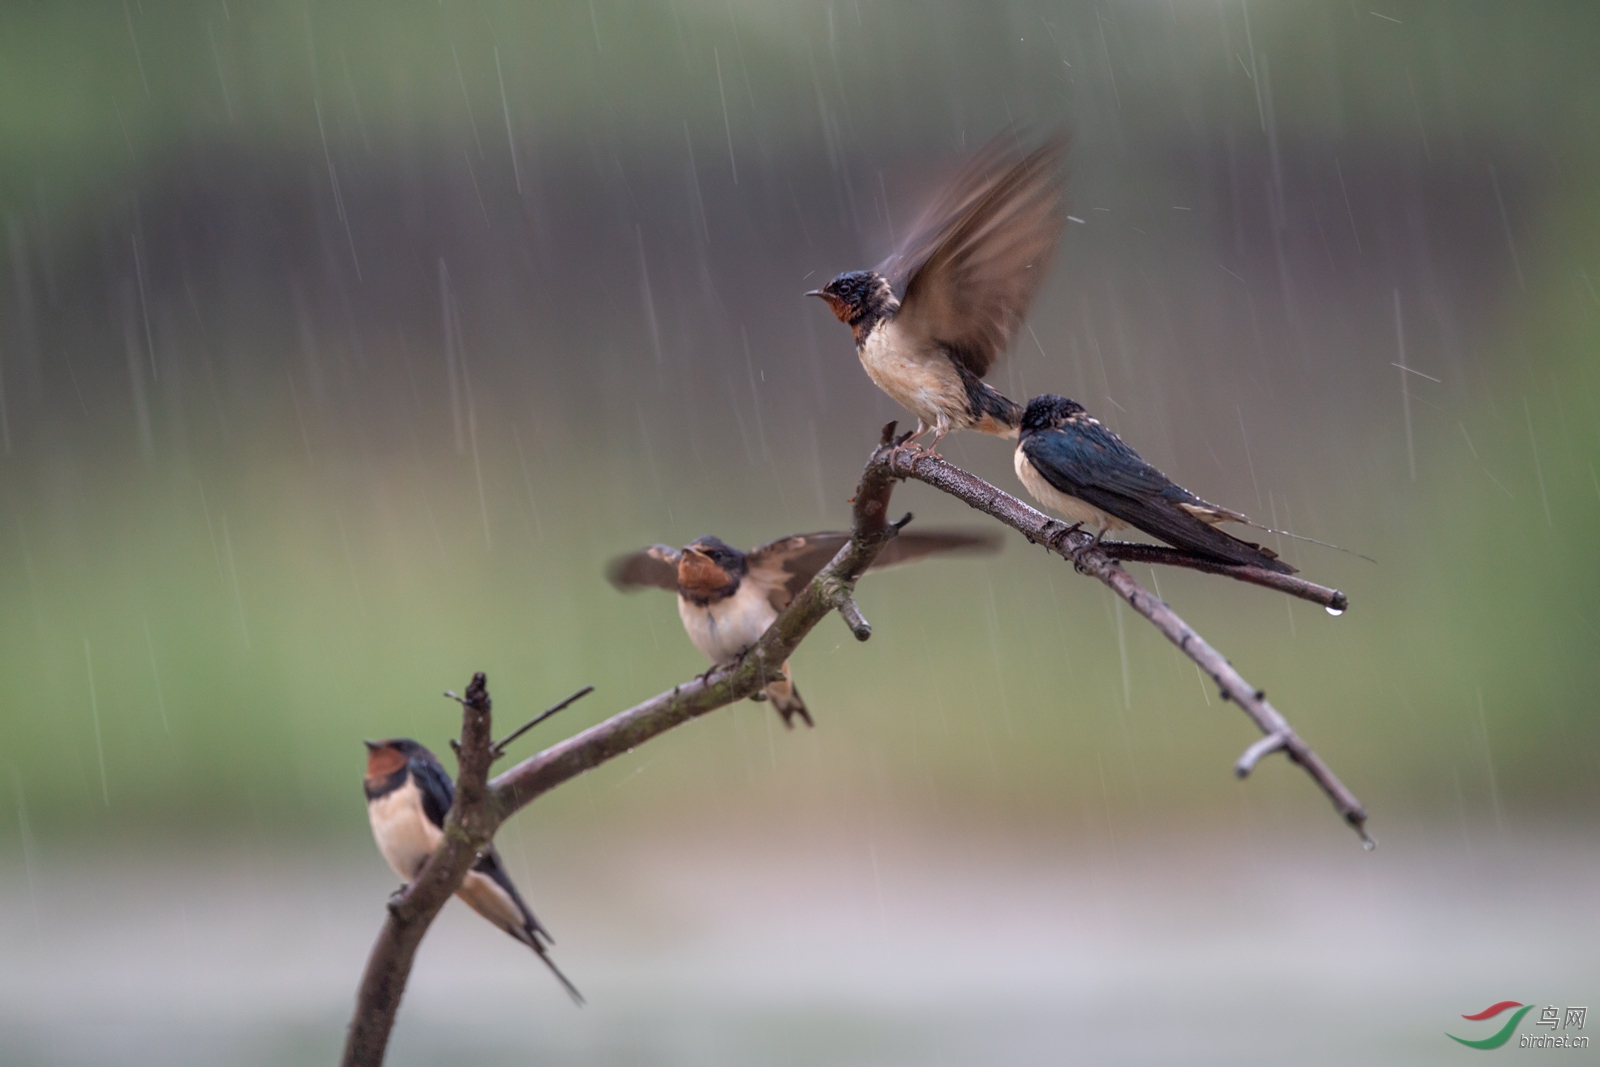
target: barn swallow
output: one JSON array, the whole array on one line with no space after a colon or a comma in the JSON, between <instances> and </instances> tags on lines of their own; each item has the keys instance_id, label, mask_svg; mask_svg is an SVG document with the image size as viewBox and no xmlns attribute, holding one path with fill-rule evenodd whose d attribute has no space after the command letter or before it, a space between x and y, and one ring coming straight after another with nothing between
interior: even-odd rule
<instances>
[{"instance_id":1,"label":"barn swallow","mask_svg":"<svg viewBox=\"0 0 1600 1067\"><path fill-rule=\"evenodd\" d=\"M1255 566L1286 574L1296 570L1264 547L1234 537L1215 528L1219 523L1234 522L1273 532L1240 513L1209 503L1172 482L1073 400L1048 393L1030 400L1023 415L1013 464L1020 479L1034 498L1078 524L1096 526L1096 540L1109 530L1133 526L1176 547L1232 564Z\"/></svg>"},{"instance_id":2,"label":"barn swallow","mask_svg":"<svg viewBox=\"0 0 1600 1067\"><path fill-rule=\"evenodd\" d=\"M445 817L453 801L454 783L436 757L426 748L410 738L366 742L368 757L364 786L372 830L381 854L399 877L409 885L442 840ZM511 881L496 850L491 846L474 864L456 895L482 916L533 951L542 959L576 1003L583 1004L583 997L547 954L553 940L534 916Z\"/></svg>"},{"instance_id":3,"label":"barn swallow","mask_svg":"<svg viewBox=\"0 0 1600 1067\"><path fill-rule=\"evenodd\" d=\"M1065 222L1061 162L1067 142L1059 136L1019 159L1014 132L997 136L960 171L918 221L900 249L875 269L845 272L808 294L825 300L838 319L851 327L860 361L874 384L919 418L916 436L933 429L932 450L951 429L970 429L1015 438L1023 408L982 381L1006 348L1046 273Z\"/></svg>"},{"instance_id":4,"label":"barn swallow","mask_svg":"<svg viewBox=\"0 0 1600 1067\"><path fill-rule=\"evenodd\" d=\"M693 644L717 666L734 662L757 643L776 617L851 538L846 532L821 532L788 536L744 553L711 536L701 537L680 551L660 544L613 560L606 569L611 584L626 592L654 586L677 593L680 618ZM899 534L880 551L871 568L878 569L939 553L998 551L1001 539L993 533L943 530ZM814 723L785 662L779 669L782 677L768 682L762 691L789 728L797 715L808 727Z\"/></svg>"}]
</instances>

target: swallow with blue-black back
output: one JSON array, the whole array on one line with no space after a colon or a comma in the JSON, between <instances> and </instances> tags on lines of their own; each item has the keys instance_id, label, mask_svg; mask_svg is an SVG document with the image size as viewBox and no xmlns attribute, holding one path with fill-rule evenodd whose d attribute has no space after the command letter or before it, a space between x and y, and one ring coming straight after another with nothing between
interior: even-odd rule
<instances>
[{"instance_id":1,"label":"swallow with blue-black back","mask_svg":"<svg viewBox=\"0 0 1600 1067\"><path fill-rule=\"evenodd\" d=\"M1023 155L1013 130L996 137L967 163L915 224L903 246L875 269L845 272L810 294L826 301L838 319L851 327L861 365L875 384L919 419L914 438L933 430L930 451L952 429L971 429L1004 437L1016 437L1023 408L983 381L1008 346L1046 274L1065 222L1061 163L1067 144L1061 136Z\"/></svg>"},{"instance_id":2,"label":"swallow with blue-black back","mask_svg":"<svg viewBox=\"0 0 1600 1067\"><path fill-rule=\"evenodd\" d=\"M1264 547L1234 537L1216 528L1219 524L1231 522L1271 531L1242 514L1206 501L1174 483L1073 400L1048 393L1032 399L1024 410L1014 462L1017 475L1034 498L1076 523L1095 528L1097 541L1106 531L1134 527L1173 546L1226 563L1259 567L1283 574L1296 570Z\"/></svg>"},{"instance_id":3,"label":"swallow with blue-black back","mask_svg":"<svg viewBox=\"0 0 1600 1067\"><path fill-rule=\"evenodd\" d=\"M453 780L429 749L409 738L366 742L368 756L364 787L372 831L381 854L404 884L413 881L443 839L444 821L455 796ZM534 916L511 881L493 845L473 865L456 895L490 922L532 950L542 959L576 1003L584 1003L581 994L550 958L547 947L554 941Z\"/></svg>"},{"instance_id":4,"label":"swallow with blue-black back","mask_svg":"<svg viewBox=\"0 0 1600 1067\"><path fill-rule=\"evenodd\" d=\"M847 532L821 532L787 536L744 553L713 536L701 537L680 551L660 544L614 559L607 568L608 579L620 590L627 592L659 587L677 593L680 619L693 644L717 666L734 663L759 641L778 615L851 538ZM989 531L932 530L900 533L881 549L873 564L874 570L938 554L995 552L1000 546L1000 537ZM784 662L756 699L769 699L787 727L792 728L796 717L812 727L812 717L792 680L789 664Z\"/></svg>"}]
</instances>

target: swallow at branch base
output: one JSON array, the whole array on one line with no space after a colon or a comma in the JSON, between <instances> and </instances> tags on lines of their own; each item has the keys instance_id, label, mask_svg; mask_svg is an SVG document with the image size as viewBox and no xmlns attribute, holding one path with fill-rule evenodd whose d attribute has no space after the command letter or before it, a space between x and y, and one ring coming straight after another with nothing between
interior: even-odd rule
<instances>
[{"instance_id":1,"label":"swallow at branch base","mask_svg":"<svg viewBox=\"0 0 1600 1067\"><path fill-rule=\"evenodd\" d=\"M1019 478L1034 498L1076 523L1095 527L1097 540L1107 531L1132 526L1173 546L1231 564L1256 566L1283 574L1296 571L1264 547L1234 537L1216 528L1219 523L1232 522L1267 529L1240 513L1209 503L1175 484L1073 400L1048 394L1031 399L1023 415L1014 463Z\"/></svg>"},{"instance_id":2,"label":"swallow at branch base","mask_svg":"<svg viewBox=\"0 0 1600 1067\"><path fill-rule=\"evenodd\" d=\"M606 571L613 586L626 592L654 586L677 593L680 618L692 643L717 666L733 663L758 642L776 617L851 538L847 532L821 532L789 536L744 553L711 536L702 537L680 551L660 544L613 560ZM1001 544L999 536L990 532L929 531L899 534L882 549L872 565L874 570L935 554L995 552ZM781 676L768 682L762 691L790 729L796 716L810 726L814 723L785 662L778 669Z\"/></svg>"},{"instance_id":3,"label":"swallow at branch base","mask_svg":"<svg viewBox=\"0 0 1600 1067\"><path fill-rule=\"evenodd\" d=\"M367 741L368 757L364 786L371 826L381 854L403 882L410 884L442 841L445 817L454 799L453 780L430 751L412 739ZM548 955L548 945L554 941L528 908L508 876L496 850L491 846L474 864L456 895L482 916L533 951L542 959L576 1003L583 1004L583 997Z\"/></svg>"},{"instance_id":4,"label":"swallow at branch base","mask_svg":"<svg viewBox=\"0 0 1600 1067\"><path fill-rule=\"evenodd\" d=\"M1015 438L1023 408L982 381L1008 345L1046 274L1065 221L1061 167L1066 141L1058 136L1019 160L1014 133L996 137L965 166L915 225L904 245L874 270L844 272L810 294L826 301L838 319L852 328L859 359L874 384L919 418L916 436L933 429L932 450L951 429L970 429Z\"/></svg>"}]
</instances>

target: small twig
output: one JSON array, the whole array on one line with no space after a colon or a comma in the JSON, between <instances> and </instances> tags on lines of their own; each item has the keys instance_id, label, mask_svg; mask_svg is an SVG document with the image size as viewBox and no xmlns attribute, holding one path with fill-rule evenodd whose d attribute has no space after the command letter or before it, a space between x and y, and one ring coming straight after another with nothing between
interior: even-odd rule
<instances>
[{"instance_id":1,"label":"small twig","mask_svg":"<svg viewBox=\"0 0 1600 1067\"><path fill-rule=\"evenodd\" d=\"M1284 748L1289 740L1284 735L1273 733L1264 736L1247 748L1235 765L1235 775L1241 779L1248 776L1260 759Z\"/></svg>"},{"instance_id":2,"label":"small twig","mask_svg":"<svg viewBox=\"0 0 1600 1067\"><path fill-rule=\"evenodd\" d=\"M495 759L502 758L508 745L533 728L595 690L593 685L588 685L567 698L544 711L492 746L491 751Z\"/></svg>"},{"instance_id":3,"label":"small twig","mask_svg":"<svg viewBox=\"0 0 1600 1067\"><path fill-rule=\"evenodd\" d=\"M857 604L852 598L846 597L838 607L838 611L858 641L866 641L871 637L872 631L870 623L863 617Z\"/></svg>"}]
</instances>

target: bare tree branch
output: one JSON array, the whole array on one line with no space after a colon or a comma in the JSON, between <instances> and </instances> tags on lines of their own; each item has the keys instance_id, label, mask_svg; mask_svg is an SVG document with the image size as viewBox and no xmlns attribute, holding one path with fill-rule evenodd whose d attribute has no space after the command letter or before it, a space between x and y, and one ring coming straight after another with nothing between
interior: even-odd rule
<instances>
[{"instance_id":1,"label":"bare tree branch","mask_svg":"<svg viewBox=\"0 0 1600 1067\"><path fill-rule=\"evenodd\" d=\"M1074 563L1078 570L1104 582L1215 680L1225 698L1236 702L1265 734L1239 759L1234 771L1243 778L1263 756L1281 750L1310 774L1369 848L1364 808L1256 689L1164 603L1146 591L1118 563L1119 559L1183 566L1274 588L1342 611L1348 604L1341 592L1254 568L1220 564L1172 549L1121 542L1095 544L1090 534L1044 515L1014 497L926 451L905 448L890 423L866 465L854 499L852 537L776 619L756 645L741 658L620 713L525 760L488 782L488 768L504 749L491 741L491 704L483 673L475 675L464 699L457 795L446 820L444 841L414 881L391 900L388 918L368 961L344 1055L345 1067L380 1066L417 947L428 927L505 820L541 794L685 722L759 692L825 615L837 610L859 641L872 633L853 598L855 584L911 515L891 524L886 517L894 481L918 479L995 518Z\"/></svg>"},{"instance_id":2,"label":"bare tree branch","mask_svg":"<svg viewBox=\"0 0 1600 1067\"><path fill-rule=\"evenodd\" d=\"M1280 749L1308 772L1369 849L1373 843L1365 828L1366 812L1363 806L1265 698L1265 694L1248 683L1229 662L1163 602L1142 588L1089 533L1047 516L1000 489L926 451L907 447L874 453L874 462L883 462L895 476L920 480L1011 526L1032 541L1073 562L1077 569L1104 582L1217 682L1223 697L1237 703L1266 735L1243 755L1234 768L1237 775L1244 778L1262 757ZM1169 562L1256 582L1255 567L1201 566L1181 554L1149 561ZM1259 581L1265 586L1284 587L1275 582ZM1344 604L1343 595L1328 589Z\"/></svg>"}]
</instances>

